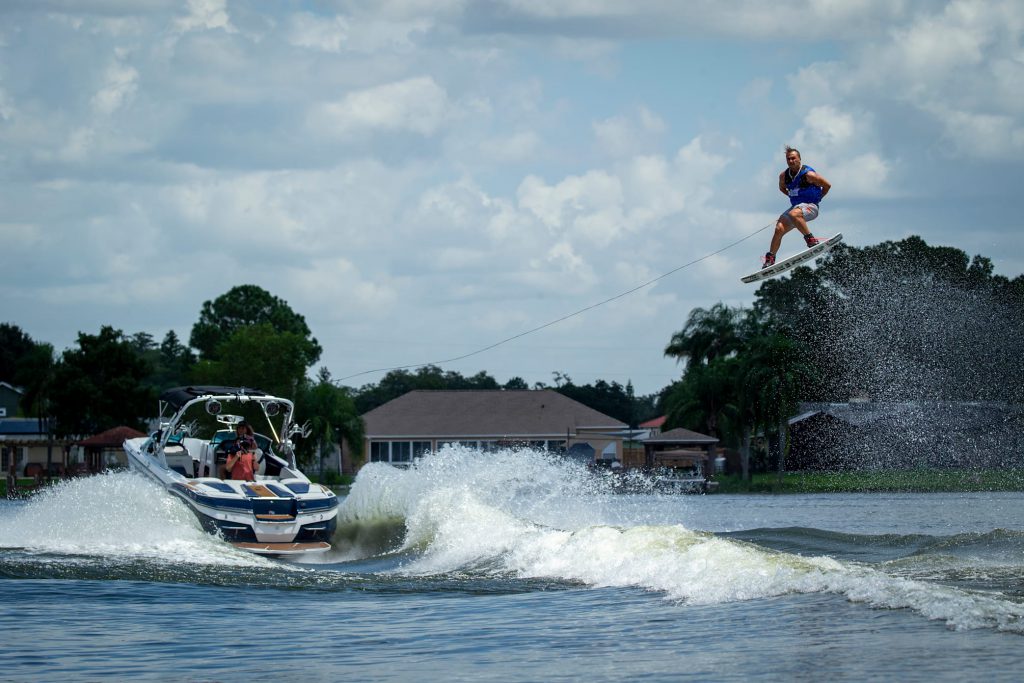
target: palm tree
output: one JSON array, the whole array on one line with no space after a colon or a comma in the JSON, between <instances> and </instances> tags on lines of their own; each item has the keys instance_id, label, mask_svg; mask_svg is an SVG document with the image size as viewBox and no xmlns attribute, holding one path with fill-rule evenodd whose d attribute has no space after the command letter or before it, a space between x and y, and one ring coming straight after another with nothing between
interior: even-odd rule
<instances>
[{"instance_id":1,"label":"palm tree","mask_svg":"<svg viewBox=\"0 0 1024 683\"><path fill-rule=\"evenodd\" d=\"M756 318L741 308L732 308L719 303L708 309L697 308L691 311L684 329L674 334L665 350L665 355L687 361L687 370L682 381L676 384L665 400L667 427L704 425L703 431L721 439L727 434L735 434L741 445L741 464L744 481L749 480L750 409L740 385L740 365L735 359L736 354L742 352L748 340L760 333Z\"/></svg>"},{"instance_id":2,"label":"palm tree","mask_svg":"<svg viewBox=\"0 0 1024 683\"><path fill-rule=\"evenodd\" d=\"M709 309L696 308L692 311L683 329L673 335L664 352L665 355L687 360L689 365L709 363L715 359L727 357L741 349L744 344L744 323L745 314L742 308L733 308L719 302Z\"/></svg>"},{"instance_id":3,"label":"palm tree","mask_svg":"<svg viewBox=\"0 0 1024 683\"><path fill-rule=\"evenodd\" d=\"M721 440L725 434L727 426L736 416L736 397L738 362L735 358L717 358L705 365L693 365L688 368L681 382L675 385L666 399L666 419L665 428L681 427L694 428Z\"/></svg>"},{"instance_id":4,"label":"palm tree","mask_svg":"<svg viewBox=\"0 0 1024 683\"><path fill-rule=\"evenodd\" d=\"M307 457L315 455L318 469L322 470L324 457L336 447L343 449L343 442L347 442L354 456L358 457L362 451L363 433L363 424L357 413L354 402L345 389L334 385L330 379L330 373L323 367L319 373L317 383L307 385L299 395L301 401L297 409L301 408L302 414L306 416L310 427L310 437L304 440L301 449ZM339 461L338 473L343 473L343 463Z\"/></svg>"},{"instance_id":5,"label":"palm tree","mask_svg":"<svg viewBox=\"0 0 1024 683\"><path fill-rule=\"evenodd\" d=\"M807 385L815 379L815 368L802 360L803 349L789 338L779 334L755 338L743 357L742 386L753 428L763 430L766 435L774 432L778 434L777 466L780 480L784 469L785 442L788 435L788 417L796 411L799 398Z\"/></svg>"},{"instance_id":6,"label":"palm tree","mask_svg":"<svg viewBox=\"0 0 1024 683\"><path fill-rule=\"evenodd\" d=\"M755 431L779 435L777 460L780 477L784 466L785 439L788 433L787 418L795 412L799 397L805 394L816 375L814 367L803 360L807 351L787 336L775 331L757 311L746 311L719 303L709 309L696 308L692 311L683 330L674 334L664 354L687 360L687 368L683 378L666 397L666 426L702 426L705 432L720 438L731 435L740 443L742 478L749 482L750 441Z\"/></svg>"},{"instance_id":7,"label":"palm tree","mask_svg":"<svg viewBox=\"0 0 1024 683\"><path fill-rule=\"evenodd\" d=\"M750 464L751 442L756 421L755 410L756 398L750 392L745 390L745 377L747 370L744 359L741 355L736 362L738 366L734 375L735 379L734 388L734 402L731 407L728 423L730 433L734 435L739 447L742 482L750 482Z\"/></svg>"}]
</instances>

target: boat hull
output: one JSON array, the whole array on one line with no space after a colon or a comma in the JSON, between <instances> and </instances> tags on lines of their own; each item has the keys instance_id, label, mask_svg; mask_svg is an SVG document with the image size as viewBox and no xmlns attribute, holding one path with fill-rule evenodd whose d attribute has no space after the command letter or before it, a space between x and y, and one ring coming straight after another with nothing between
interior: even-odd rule
<instances>
[{"instance_id":1,"label":"boat hull","mask_svg":"<svg viewBox=\"0 0 1024 683\"><path fill-rule=\"evenodd\" d=\"M188 478L162 465L157 459L146 452L147 439L134 439L125 443L125 449L131 469L143 475L183 502L195 515L204 529L249 552L268 555L298 555L324 552L330 548L330 542L337 525L338 500L334 494L324 487L299 480L242 482L221 480L213 478Z\"/></svg>"}]
</instances>

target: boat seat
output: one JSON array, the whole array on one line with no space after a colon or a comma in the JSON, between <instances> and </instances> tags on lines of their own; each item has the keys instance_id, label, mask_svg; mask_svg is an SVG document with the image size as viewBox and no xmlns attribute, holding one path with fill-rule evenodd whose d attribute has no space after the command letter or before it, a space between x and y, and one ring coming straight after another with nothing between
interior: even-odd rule
<instances>
[{"instance_id":1,"label":"boat seat","mask_svg":"<svg viewBox=\"0 0 1024 683\"><path fill-rule=\"evenodd\" d=\"M167 446L164 453L168 468L175 471L184 476L191 478L195 476L193 459L187 449L179 445Z\"/></svg>"},{"instance_id":2,"label":"boat seat","mask_svg":"<svg viewBox=\"0 0 1024 683\"><path fill-rule=\"evenodd\" d=\"M282 468L286 466L286 462L271 452L265 452L263 458L264 462L260 464L260 474L270 477L280 477Z\"/></svg>"}]
</instances>

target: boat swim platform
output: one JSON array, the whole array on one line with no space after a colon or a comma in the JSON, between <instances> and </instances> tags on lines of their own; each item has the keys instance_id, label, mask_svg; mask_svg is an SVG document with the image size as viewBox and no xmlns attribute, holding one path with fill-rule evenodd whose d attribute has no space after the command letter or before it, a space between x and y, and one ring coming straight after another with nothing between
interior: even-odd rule
<instances>
[{"instance_id":1,"label":"boat swim platform","mask_svg":"<svg viewBox=\"0 0 1024 683\"><path fill-rule=\"evenodd\" d=\"M275 555L285 555L304 554L324 552L330 549L330 544L326 542L231 542L232 545L240 549L260 554Z\"/></svg>"}]
</instances>

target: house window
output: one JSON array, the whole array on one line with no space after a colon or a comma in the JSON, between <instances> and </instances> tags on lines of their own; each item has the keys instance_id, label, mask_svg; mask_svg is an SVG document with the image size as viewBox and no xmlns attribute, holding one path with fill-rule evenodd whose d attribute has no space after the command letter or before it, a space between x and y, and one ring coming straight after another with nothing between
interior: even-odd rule
<instances>
[{"instance_id":1,"label":"house window","mask_svg":"<svg viewBox=\"0 0 1024 683\"><path fill-rule=\"evenodd\" d=\"M407 463L411 461L412 457L412 442L391 442L391 461L394 463Z\"/></svg>"},{"instance_id":2,"label":"house window","mask_svg":"<svg viewBox=\"0 0 1024 683\"><path fill-rule=\"evenodd\" d=\"M370 462L383 462L402 465L408 465L415 458L420 457L431 450L431 442L427 441L375 441L370 443Z\"/></svg>"}]
</instances>

